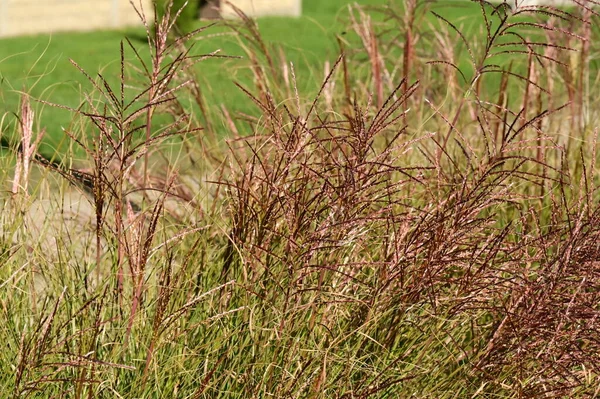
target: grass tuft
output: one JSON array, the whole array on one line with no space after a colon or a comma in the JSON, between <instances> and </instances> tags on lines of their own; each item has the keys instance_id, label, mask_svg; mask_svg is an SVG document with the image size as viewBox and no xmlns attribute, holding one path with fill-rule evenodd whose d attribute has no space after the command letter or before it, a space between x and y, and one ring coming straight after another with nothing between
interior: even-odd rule
<instances>
[{"instance_id":1,"label":"grass tuft","mask_svg":"<svg viewBox=\"0 0 600 399\"><path fill-rule=\"evenodd\" d=\"M598 14L592 3L578 1L566 8L477 1L467 7L478 15L474 23L452 17L462 5L408 0L401 5L351 6L339 14L347 23L346 33L336 36L337 57L319 60L310 80L284 50L263 37L260 24L236 10L240 18L180 35L170 35L179 13L167 12L154 23L139 10L147 35L146 48L131 40L121 41L117 75L96 74L71 61L87 82L78 107L33 101L24 93L13 124L7 115L0 118L5 182L11 182L0 199L0 308L1 316L0 387L14 397L369 398L406 397L430 398L495 397L501 398L598 397L600 254L597 103L590 90L597 77L595 42ZM241 109L207 99L208 88L198 72L205 62L238 63L246 77L234 82L246 103ZM70 111L73 123L63 131L71 150L51 160L38 152L44 129L34 111L45 105ZM238 41L241 54L196 53L197 38L209 39L211 29L224 29Z\"/></svg>"}]
</instances>

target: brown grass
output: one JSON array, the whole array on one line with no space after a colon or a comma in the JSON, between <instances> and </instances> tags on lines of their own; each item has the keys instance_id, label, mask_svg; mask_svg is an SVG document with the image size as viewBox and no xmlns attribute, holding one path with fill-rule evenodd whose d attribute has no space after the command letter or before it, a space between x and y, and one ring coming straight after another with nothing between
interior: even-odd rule
<instances>
[{"instance_id":1,"label":"brown grass","mask_svg":"<svg viewBox=\"0 0 600 399\"><path fill-rule=\"evenodd\" d=\"M169 42L170 12L149 32L150 62L129 43L141 67L144 89L128 93L124 44L121 48L121 87L112 89L101 76L89 81L95 92L83 108L71 111L89 121L90 131L67 133L87 153L90 169L76 173L61 165L52 166L73 181L86 180L95 213L96 262L82 266L91 282L62 284L48 276L47 300L33 299L17 290L0 294L4 310L16 295L22 312L32 301L42 306L29 315L30 328L14 326L2 331L17 357L10 386L16 398L40 392L87 397L111 395L189 397L365 398L370 397L597 397L599 384L600 216L597 168L596 106L589 93L596 12L585 3L568 12L554 7L522 7L482 2L480 35L465 32L441 14L427 27L428 4L408 0L402 13L392 6L379 9L386 19L373 18L360 6L351 7L348 21L355 34L339 41L344 52L328 67L318 95L309 101L299 92L295 70L283 54L263 40L257 25L238 10L240 21L234 27L247 52L247 64L254 74L254 87L239 86L256 106L256 115L233 115L224 108L222 123L232 134L221 144L192 115L207 108L192 68L197 60L186 41L201 31ZM27 166L35 158L29 107L24 99L21 113L23 140L15 182L26 190ZM168 155L176 139L182 141L179 160ZM13 259L39 259L15 249ZM164 112L172 122L162 125L154 117ZM57 275L72 276L68 268L59 265ZM185 174L204 176L192 184Z\"/></svg>"}]
</instances>

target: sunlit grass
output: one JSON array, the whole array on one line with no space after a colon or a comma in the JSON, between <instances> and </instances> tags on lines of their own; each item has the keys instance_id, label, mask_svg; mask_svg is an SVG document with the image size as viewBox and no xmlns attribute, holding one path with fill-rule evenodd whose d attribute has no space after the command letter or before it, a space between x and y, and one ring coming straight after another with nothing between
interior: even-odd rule
<instances>
[{"instance_id":1,"label":"sunlit grass","mask_svg":"<svg viewBox=\"0 0 600 399\"><path fill-rule=\"evenodd\" d=\"M72 37L105 37L101 52L76 62L93 77L91 81L61 58L45 73L42 58L62 53L54 35L48 47L14 57L31 57L20 81L33 99L3 83L3 97L18 96L0 121L6 153L0 158L0 177L5 182L0 200L0 387L10 397L229 398L501 398L594 397L598 390L600 217L597 164L598 101L584 87L596 81L595 46L588 51L581 43L596 43L597 32L580 21L597 18L583 12L580 20L569 15L521 44L495 67L491 55L504 46L481 28L487 18L495 29L521 20L472 3L436 3L437 12L465 33L464 37L430 15L429 4L406 1L407 9L359 7L337 12L344 4L309 2L301 20L267 19L204 30L191 55L160 40L146 44L139 29L126 32L137 51L119 44L124 32L80 34ZM35 144L44 127L60 146L61 159L52 162L36 153ZM244 59L209 57L194 67L194 54L206 54L217 48ZM33 100L36 96L77 108L64 111ZM545 21L549 9L529 9L526 18ZM158 53L163 62L151 66L147 53ZM59 138L52 121L66 128ZM159 40L169 35L159 23ZM525 25L513 27L515 33L528 31ZM30 125L31 112L43 116ZM101 69L107 84L94 74Z\"/></svg>"}]
</instances>

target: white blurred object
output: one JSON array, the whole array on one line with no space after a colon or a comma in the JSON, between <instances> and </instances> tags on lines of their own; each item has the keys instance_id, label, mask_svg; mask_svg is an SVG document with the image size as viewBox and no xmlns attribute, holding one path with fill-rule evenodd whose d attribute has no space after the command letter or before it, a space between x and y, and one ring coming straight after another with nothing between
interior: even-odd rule
<instances>
[{"instance_id":1,"label":"white blurred object","mask_svg":"<svg viewBox=\"0 0 600 399\"><path fill-rule=\"evenodd\" d=\"M221 1L221 15L226 18L236 17L237 15L234 10L230 5L231 4L243 11L247 15L252 17L265 16L269 15L274 16L293 16L297 17L301 15L301 0L230 0L228 1Z\"/></svg>"}]
</instances>

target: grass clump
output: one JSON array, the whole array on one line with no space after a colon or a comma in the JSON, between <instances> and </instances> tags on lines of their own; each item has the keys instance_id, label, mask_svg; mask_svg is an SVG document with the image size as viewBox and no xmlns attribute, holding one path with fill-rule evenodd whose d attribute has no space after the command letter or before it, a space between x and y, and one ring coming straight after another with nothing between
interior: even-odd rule
<instances>
[{"instance_id":1,"label":"grass clump","mask_svg":"<svg viewBox=\"0 0 600 399\"><path fill-rule=\"evenodd\" d=\"M17 177L2 169L12 188L2 199L0 310L7 321L0 329L6 348L0 356L0 385L15 396L132 397L276 397L280 398L489 397L517 398L593 397L598 395L598 305L600 252L597 163L597 104L585 89L594 79L595 9L582 5L569 10L478 2L480 35L466 35L457 23L437 11L429 24L430 3L407 0L402 7L349 7L347 33L338 37L339 57L324 61L316 96L306 96L299 83L303 77L285 55L263 38L256 23L243 15L229 26L241 42L251 79L237 84L255 110L239 114L224 106L211 114L194 66L215 54L198 57L190 49L189 37L168 41L170 13L157 23L156 36L149 31L148 58L130 41L121 44L117 84L85 74L90 89L80 107L71 109L74 128L65 131L70 142L86 155L82 165L47 160L37 154L35 145L42 132L26 94L15 125L22 144L11 146ZM229 132L227 139L213 133L218 125ZM132 67L126 61L128 51L136 59Z\"/></svg>"}]
</instances>

